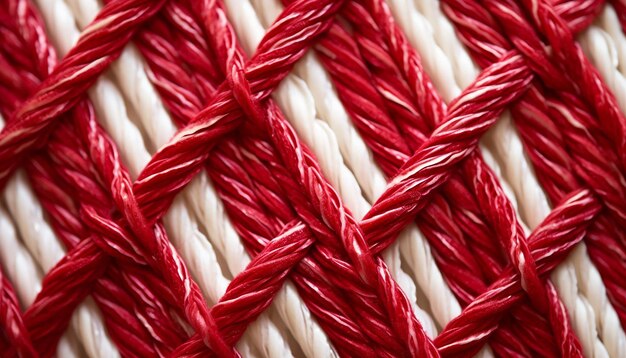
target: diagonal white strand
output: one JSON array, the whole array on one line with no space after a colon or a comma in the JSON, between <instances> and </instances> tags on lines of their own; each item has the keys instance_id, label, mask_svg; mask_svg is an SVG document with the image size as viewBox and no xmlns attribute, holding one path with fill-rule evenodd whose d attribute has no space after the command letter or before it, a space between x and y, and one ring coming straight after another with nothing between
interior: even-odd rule
<instances>
[{"instance_id":1,"label":"diagonal white strand","mask_svg":"<svg viewBox=\"0 0 626 358\"><path fill-rule=\"evenodd\" d=\"M3 269L8 279L12 283L21 306L24 309L30 306L41 289L42 274L37 264L28 250L21 242L12 220L3 205L0 205L0 257ZM72 326L61 339L57 348L57 356L62 357L77 357L84 355L80 344L75 337L74 328Z\"/></svg>"},{"instance_id":2,"label":"diagonal white strand","mask_svg":"<svg viewBox=\"0 0 626 358\"><path fill-rule=\"evenodd\" d=\"M617 16L612 6L606 5L594 24L579 36L580 43L585 53L600 73L604 81L615 96L621 111L626 114L626 37L622 30ZM598 287L592 284L602 279L595 269L584 272L577 272L581 288L591 297L590 302L596 312L603 312L602 316L598 314L596 323L610 357L622 357L626 355L626 337L614 309L607 300L604 287ZM584 248L575 252L571 259L585 263L589 259Z\"/></svg>"},{"instance_id":3,"label":"diagonal white strand","mask_svg":"<svg viewBox=\"0 0 626 358\"><path fill-rule=\"evenodd\" d=\"M455 96L477 76L478 70L471 60L467 52L454 33L453 27L440 10L438 0L389 0L389 5L396 19L407 35L411 43L421 55L425 68L432 78L435 85L448 101ZM595 322L610 322L612 332L622 332L620 325L612 319L614 311L607 300L605 287L597 274L597 270L590 261L584 247L580 250L585 259L578 260L567 260L556 269L553 278L560 296L568 310L575 330L580 339L586 354L590 356L603 356L607 354L607 349L614 349L613 337L607 335L606 329L598 330ZM501 172L504 179L502 183L508 182L514 193L519 205L519 213L524 222L532 229L551 211L548 202L532 171L532 166L526 157L520 140L511 122L509 114L505 114L483 140L501 167L497 172ZM579 284L578 276L590 278L584 285L593 287L594 292L604 293L601 295L593 294Z\"/></svg>"},{"instance_id":4,"label":"diagonal white strand","mask_svg":"<svg viewBox=\"0 0 626 358\"><path fill-rule=\"evenodd\" d=\"M3 205L0 208L0 256L3 268L13 285L22 308L27 308L34 302L36 295L40 292L41 288L42 273L27 248L24 247L19 238L14 225L9 215Z\"/></svg>"},{"instance_id":5,"label":"diagonal white strand","mask_svg":"<svg viewBox=\"0 0 626 358\"><path fill-rule=\"evenodd\" d=\"M41 289L42 272L49 272L66 253L44 217L42 207L33 192L23 171L19 169L9 181L3 193L3 198L8 211L0 204L0 238L1 257L9 278L13 283L23 307L29 307ZM62 337L57 347L58 354L65 357L78 356L102 357L104 354L111 357L116 357L120 355L104 331L102 319L98 310L83 302L72 315L71 325ZM4 119L0 115L0 128L5 126Z\"/></svg>"},{"instance_id":6,"label":"diagonal white strand","mask_svg":"<svg viewBox=\"0 0 626 358\"><path fill-rule=\"evenodd\" d=\"M600 73L604 81L613 93L622 112L626 114L626 38L621 29L620 24L615 11L612 6L607 5L593 24L579 36L580 43L585 53Z\"/></svg>"},{"instance_id":7,"label":"diagonal white strand","mask_svg":"<svg viewBox=\"0 0 626 358\"><path fill-rule=\"evenodd\" d=\"M116 117L115 123L108 121L104 126L121 148L134 148L130 150L122 150L126 157L137 162L131 170L135 175L143 168L154 151L168 141L175 131L175 127L156 92L150 83L145 71L143 61L135 48L131 45L124 50L118 61L114 62L111 69L120 87L121 95L118 90L106 89L106 94L101 95L111 97L115 91L117 97L126 99L134 113L133 119L145 133L145 139L138 135L138 131L129 120L119 120L130 116ZM224 275L216 256L213 246L202 232L196 219L185 206L186 202L178 197L174 202L163 220L173 243L185 261L190 271L196 279L205 296L214 304L224 293L229 281ZM238 343L239 352L251 356L255 350L263 356L275 356L288 357L292 355L288 344L266 314L262 314ZM69 0L68 4L72 9L80 26L85 27L95 16L100 9L100 4L96 1L79 1ZM239 239L231 229L230 239L236 239L241 249L235 249L239 254L236 258L240 264L237 271L231 272L232 276L242 271L250 260L247 256L242 259L244 252ZM196 197L188 187L183 195L188 201L196 202L206 196L216 196L208 186L201 191L195 183L195 191L205 195ZM221 217L222 221L218 221L205 219L203 226L222 225L226 217ZM102 115L109 117L110 105L100 107L105 108L107 113ZM249 348L249 343L255 344L255 349ZM213 211L224 212L221 207ZM145 141L150 151L143 146ZM215 230L205 230L210 234ZM125 129L131 127L135 130Z\"/></svg>"},{"instance_id":8,"label":"diagonal white strand","mask_svg":"<svg viewBox=\"0 0 626 358\"><path fill-rule=\"evenodd\" d=\"M32 256L43 272L49 272L60 259L65 255L65 251L60 242L55 236L52 229L43 216L43 210L31 188L23 171L18 171L8 183L4 192L4 200L9 211L14 219L19 233ZM99 312L95 307L83 302L76 310L72 316L71 325L82 343L87 354L91 357L118 357L119 353L105 332L104 324Z\"/></svg>"},{"instance_id":9,"label":"diagonal white strand","mask_svg":"<svg viewBox=\"0 0 626 358\"><path fill-rule=\"evenodd\" d=\"M313 54L309 52L295 68L294 74L288 75L274 94L275 98L290 122L303 140L316 155L325 175L338 191L347 207L358 217L362 217L369 209L373 201L384 191L386 184L381 171L375 164L370 152L352 124L343 106L338 98L328 75ZM436 327L429 314L419 307L416 295L417 287L411 278L401 267L400 248L409 235L418 235L414 229L406 231L402 238L388 249L384 256L391 273L412 302L415 313L427 332L432 338L436 333ZM438 290L426 293L433 306L443 312L453 312L458 305L444 282L432 259L420 261L420 270L426 278L423 287L433 286ZM225 1L234 26L239 31L241 37L254 41L254 36L241 35L247 28L253 29L254 20L242 15L248 13L240 10L248 7L247 3L237 2L235 7L234 3ZM283 9L278 1L251 1L264 27L269 26ZM258 43L247 43L244 47L252 49ZM421 247L421 252L429 252L427 248ZM432 295L438 295L438 300L432 300ZM427 245L423 239L418 244ZM261 32L255 28L255 33Z\"/></svg>"},{"instance_id":10,"label":"diagonal white strand","mask_svg":"<svg viewBox=\"0 0 626 358\"><path fill-rule=\"evenodd\" d=\"M83 348L72 327L63 335L58 344L57 349L57 357L78 358L85 357L86 353Z\"/></svg>"}]
</instances>

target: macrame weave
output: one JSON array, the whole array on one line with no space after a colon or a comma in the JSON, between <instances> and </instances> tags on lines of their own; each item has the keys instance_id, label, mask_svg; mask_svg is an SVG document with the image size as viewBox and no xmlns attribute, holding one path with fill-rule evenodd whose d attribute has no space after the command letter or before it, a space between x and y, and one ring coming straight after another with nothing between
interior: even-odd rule
<instances>
[{"instance_id":1,"label":"macrame weave","mask_svg":"<svg viewBox=\"0 0 626 358\"><path fill-rule=\"evenodd\" d=\"M0 213L0 347L1 357L99 356L272 357L465 357L469 356L528 357L626 356L626 98L626 3L597 0L240 0L5 0L0 9L0 113L5 124L0 134L0 183L4 192Z\"/></svg>"}]
</instances>

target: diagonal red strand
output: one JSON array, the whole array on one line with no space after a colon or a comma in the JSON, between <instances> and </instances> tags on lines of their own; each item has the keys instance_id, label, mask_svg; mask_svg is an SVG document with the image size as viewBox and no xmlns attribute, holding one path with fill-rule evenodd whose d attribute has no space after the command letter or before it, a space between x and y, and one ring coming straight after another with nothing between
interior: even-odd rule
<instances>
[{"instance_id":1,"label":"diagonal red strand","mask_svg":"<svg viewBox=\"0 0 626 358\"><path fill-rule=\"evenodd\" d=\"M165 1L138 0L124 1L120 0L109 3L85 30L75 46L58 65L34 95L16 111L14 120L0 132L0 157L3 164L0 168L0 183L4 183L23 157L30 151L41 146L46 135L56 116L68 111L82 98L84 93L113 60L117 58L138 27L153 16ZM39 66L53 64L49 60ZM116 26L106 26L114 22Z\"/></svg>"},{"instance_id":2,"label":"diagonal red strand","mask_svg":"<svg viewBox=\"0 0 626 358\"><path fill-rule=\"evenodd\" d=\"M519 278L515 272L510 268L501 278L493 284L490 289L475 300L458 316L449 323L435 340L435 343L442 354L446 356L476 353L485 342L490 332L497 328L502 315L523 298L523 294ZM538 270L541 275L546 275L564 259L571 248L581 240L586 235L586 227L599 211L600 207L588 191L578 191L567 197L562 204L555 208L529 238L530 250L537 264ZM554 292L550 297L557 297Z\"/></svg>"}]
</instances>

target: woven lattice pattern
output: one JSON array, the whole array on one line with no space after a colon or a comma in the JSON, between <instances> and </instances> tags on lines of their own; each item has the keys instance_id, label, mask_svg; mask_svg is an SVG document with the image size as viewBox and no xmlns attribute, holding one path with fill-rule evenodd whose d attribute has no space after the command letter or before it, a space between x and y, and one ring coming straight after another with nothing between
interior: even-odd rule
<instances>
[{"instance_id":1,"label":"woven lattice pattern","mask_svg":"<svg viewBox=\"0 0 626 358\"><path fill-rule=\"evenodd\" d=\"M626 127L626 3L592 0L271 0L5 0L0 9L0 113L5 124L0 134L0 264L0 353L5 357L73 356L116 357L188 356L351 357L517 356L524 357L626 357Z\"/></svg>"}]
</instances>

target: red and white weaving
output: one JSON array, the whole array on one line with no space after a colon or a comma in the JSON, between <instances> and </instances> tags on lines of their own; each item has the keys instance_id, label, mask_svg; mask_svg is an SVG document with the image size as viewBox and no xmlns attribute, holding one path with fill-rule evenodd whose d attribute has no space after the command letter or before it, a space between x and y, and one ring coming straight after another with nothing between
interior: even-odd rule
<instances>
[{"instance_id":1,"label":"red and white weaving","mask_svg":"<svg viewBox=\"0 0 626 358\"><path fill-rule=\"evenodd\" d=\"M626 357L626 102L626 2L613 0L103 0L6 0L0 7L0 111L5 126L0 133L0 354L9 357L150 357L155 356L336 357L517 356L530 357Z\"/></svg>"}]
</instances>

